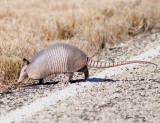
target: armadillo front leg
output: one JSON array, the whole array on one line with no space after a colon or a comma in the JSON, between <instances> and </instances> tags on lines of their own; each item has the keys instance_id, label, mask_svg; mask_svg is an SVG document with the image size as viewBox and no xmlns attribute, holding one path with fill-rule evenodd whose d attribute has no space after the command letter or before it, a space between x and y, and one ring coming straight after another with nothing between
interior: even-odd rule
<instances>
[{"instance_id":1,"label":"armadillo front leg","mask_svg":"<svg viewBox=\"0 0 160 123\"><path fill-rule=\"evenodd\" d=\"M38 84L43 84L43 79L40 79Z\"/></svg>"}]
</instances>

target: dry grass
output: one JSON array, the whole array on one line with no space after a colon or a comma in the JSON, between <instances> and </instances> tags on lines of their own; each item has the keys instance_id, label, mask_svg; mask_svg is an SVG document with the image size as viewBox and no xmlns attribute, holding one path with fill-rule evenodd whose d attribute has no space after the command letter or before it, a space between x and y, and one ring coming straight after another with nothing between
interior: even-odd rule
<instances>
[{"instance_id":1,"label":"dry grass","mask_svg":"<svg viewBox=\"0 0 160 123\"><path fill-rule=\"evenodd\" d=\"M127 40L132 37L136 35L152 29L160 29L160 0L78 0L25 0L0 0L0 60L0 90L4 89L16 81L21 67L20 57L22 56L27 58L31 58L34 54L43 48L55 42L61 42L59 41L67 42L76 46L86 51L89 56L92 56L96 54L104 48L107 48L123 41Z\"/></svg>"}]
</instances>

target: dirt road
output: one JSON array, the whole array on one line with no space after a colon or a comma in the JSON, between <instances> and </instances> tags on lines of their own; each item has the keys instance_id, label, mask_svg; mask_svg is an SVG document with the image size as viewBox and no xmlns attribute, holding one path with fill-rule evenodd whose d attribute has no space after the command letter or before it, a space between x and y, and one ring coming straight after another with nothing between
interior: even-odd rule
<instances>
[{"instance_id":1,"label":"dirt road","mask_svg":"<svg viewBox=\"0 0 160 123\"><path fill-rule=\"evenodd\" d=\"M152 33L154 34L142 35L137 37L127 42L123 43L104 52L100 55L94 58L95 60L99 60L107 62L120 61L131 59L136 56L143 57L140 55L151 49L153 49L152 51L148 52L148 56L145 56L144 60L148 60L158 64L157 70L154 65L147 64L135 65L134 66L128 65L124 67L108 68L104 75L99 75L106 69L100 69L90 68L90 77L89 82L85 83L79 80L67 86L58 84L54 81L61 80L65 75L60 75L54 78L54 80L49 80L43 85L31 85L23 87L18 91L13 89L11 93L4 94L0 95L0 121L11 122L58 122L83 123L90 122L107 123L105 122L122 123L136 122L159 123L160 121L160 67L159 63L160 59L160 49L154 51L156 47L160 46L160 33ZM74 75L74 79L79 79L83 78L83 75L79 74ZM45 99L48 100L51 95L50 103L46 102L42 103ZM155 53L155 56L150 56ZM26 110L28 111L23 114ZM94 78L97 76L99 78ZM54 102L51 100L55 100ZM27 109L31 108L31 110Z\"/></svg>"}]
</instances>

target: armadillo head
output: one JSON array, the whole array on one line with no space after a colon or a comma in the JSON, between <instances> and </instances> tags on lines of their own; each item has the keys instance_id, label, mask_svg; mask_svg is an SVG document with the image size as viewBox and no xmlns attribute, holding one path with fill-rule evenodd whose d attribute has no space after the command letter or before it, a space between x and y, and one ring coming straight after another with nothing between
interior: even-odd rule
<instances>
[{"instance_id":1,"label":"armadillo head","mask_svg":"<svg viewBox=\"0 0 160 123\"><path fill-rule=\"evenodd\" d=\"M23 63L24 65L21 71L18 81L19 84L21 82L28 77L27 68L30 62L25 58L22 58Z\"/></svg>"}]
</instances>

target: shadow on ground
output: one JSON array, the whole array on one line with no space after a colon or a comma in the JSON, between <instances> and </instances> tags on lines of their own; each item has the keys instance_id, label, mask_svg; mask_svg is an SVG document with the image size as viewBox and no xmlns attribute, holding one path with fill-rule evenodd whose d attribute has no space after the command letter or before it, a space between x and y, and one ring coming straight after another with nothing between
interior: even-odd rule
<instances>
[{"instance_id":1,"label":"shadow on ground","mask_svg":"<svg viewBox=\"0 0 160 123\"><path fill-rule=\"evenodd\" d=\"M107 82L105 83L109 82L113 82L111 83L115 82L124 81L129 82L140 81L138 82L145 81L149 81L156 82L160 83L160 80L154 79L146 79L148 80L141 78L143 79L132 79L128 80L130 79L123 80L125 79L117 80L102 78L89 78L87 82L96 83L103 82ZM16 85L11 89L6 92L2 93L0 93L0 95L7 94L8 94L12 93L12 89L14 90L15 88L20 87L20 88L33 87L34 89L35 86L42 85L56 85L61 81L47 81L49 82L39 83L32 83L19 87L21 86ZM72 83L78 83L85 82L84 79L79 79L77 80L72 80L70 83L74 84Z\"/></svg>"},{"instance_id":2,"label":"shadow on ground","mask_svg":"<svg viewBox=\"0 0 160 123\"><path fill-rule=\"evenodd\" d=\"M89 78L87 82L113 82L126 81L145 81L145 79L141 79L129 80L117 80L102 78ZM43 85L55 85L59 83L61 81L47 81L49 82L39 83L35 83L27 85L25 86L30 86ZM85 82L84 79L77 79L79 80L73 80L69 82L71 83L78 83ZM153 80L154 79L150 79L149 81Z\"/></svg>"}]
</instances>

